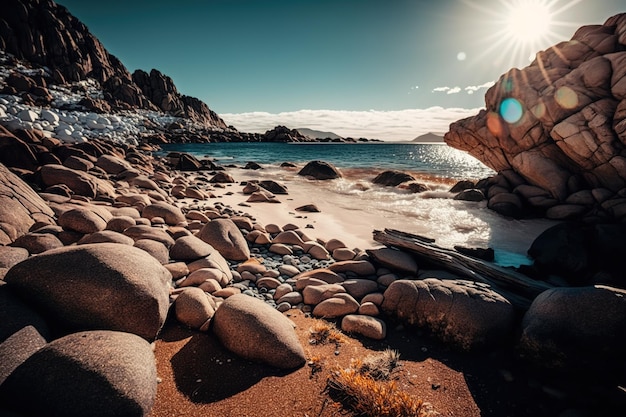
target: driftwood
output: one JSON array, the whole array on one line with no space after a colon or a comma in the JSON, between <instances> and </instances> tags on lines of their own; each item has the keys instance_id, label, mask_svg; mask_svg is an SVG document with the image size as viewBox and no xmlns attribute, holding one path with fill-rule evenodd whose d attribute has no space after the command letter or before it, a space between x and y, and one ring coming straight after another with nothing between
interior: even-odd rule
<instances>
[{"instance_id":1,"label":"driftwood","mask_svg":"<svg viewBox=\"0 0 626 417\"><path fill-rule=\"evenodd\" d=\"M554 286L542 281L538 281L510 269L504 268L482 260L466 256L453 250L443 248L434 244L434 240L417 235L391 229L385 229L384 231L374 230L373 235L374 240L385 245L408 251L437 266L453 272L473 281L482 282L488 284L497 292L504 296L516 307L526 309L537 295Z\"/></svg>"}]
</instances>

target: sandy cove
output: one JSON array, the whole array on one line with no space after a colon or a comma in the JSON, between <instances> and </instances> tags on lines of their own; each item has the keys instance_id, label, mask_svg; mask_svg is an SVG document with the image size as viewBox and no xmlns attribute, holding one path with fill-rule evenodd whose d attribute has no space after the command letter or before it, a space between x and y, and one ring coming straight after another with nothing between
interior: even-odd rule
<instances>
[{"instance_id":1,"label":"sandy cove","mask_svg":"<svg viewBox=\"0 0 626 417\"><path fill-rule=\"evenodd\" d=\"M429 404L435 415L464 417L518 415L540 415L553 410L558 401L541 393L542 385L530 386L526 377L526 370L513 360L510 352L505 349L475 354L462 353L428 336L397 323L388 328L387 336L382 342L347 334L339 348L332 344L321 345L311 344L311 330L321 321L296 308L283 313L294 322L296 332L307 354L307 366L288 372L245 360L228 351L210 335L188 329L172 320L168 322L155 344L159 382L156 402L151 416L205 415L210 416L323 416L352 415L337 402L332 401L325 391L329 374L339 368L346 368L356 359L360 360L390 348L400 352L401 366L394 376L398 389ZM249 215L260 225L296 225L310 237L324 241L339 239L350 248L366 249L382 245L372 240L372 231L376 226L377 212L355 218L350 211L335 206L332 201L313 196L310 189L289 185L289 195L276 195L280 203L248 203L241 184L249 180L276 180L275 175L268 175L262 170L252 171L229 167L226 172L234 177L235 183L212 187L213 198L203 201L184 199L178 201L189 208L211 208L217 203ZM313 203L322 211L318 213L297 212L295 208ZM439 178L425 178L433 184L448 187L455 181ZM316 179L309 182L314 189Z\"/></svg>"}]
</instances>

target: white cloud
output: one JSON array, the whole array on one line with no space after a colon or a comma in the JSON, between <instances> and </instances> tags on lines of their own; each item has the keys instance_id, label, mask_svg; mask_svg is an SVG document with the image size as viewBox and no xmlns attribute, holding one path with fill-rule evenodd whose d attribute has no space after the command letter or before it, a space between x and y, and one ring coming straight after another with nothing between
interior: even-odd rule
<instances>
[{"instance_id":1,"label":"white cloud","mask_svg":"<svg viewBox=\"0 0 626 417\"><path fill-rule=\"evenodd\" d=\"M468 86L463 89L469 94L472 94L477 91L481 89L487 89L495 85L495 81L490 81L483 84L476 86Z\"/></svg>"},{"instance_id":2,"label":"white cloud","mask_svg":"<svg viewBox=\"0 0 626 417\"><path fill-rule=\"evenodd\" d=\"M437 87L432 90L434 92L445 92L451 89L450 88L450 87L445 86L447 87Z\"/></svg>"},{"instance_id":3,"label":"white cloud","mask_svg":"<svg viewBox=\"0 0 626 417\"><path fill-rule=\"evenodd\" d=\"M447 91L447 94L456 94L460 92L461 90L461 88L457 86L455 86Z\"/></svg>"},{"instance_id":4,"label":"white cloud","mask_svg":"<svg viewBox=\"0 0 626 417\"><path fill-rule=\"evenodd\" d=\"M442 134L448 131L450 123L460 119L476 115L480 108L471 109L432 107L427 109L410 109L395 111L381 111L305 110L277 113L257 112L220 114L227 124L232 125L242 132L262 133L279 125L283 125L292 128L308 128L321 131L332 132L344 137L379 139L384 140L411 140L420 135L430 132Z\"/></svg>"}]
</instances>

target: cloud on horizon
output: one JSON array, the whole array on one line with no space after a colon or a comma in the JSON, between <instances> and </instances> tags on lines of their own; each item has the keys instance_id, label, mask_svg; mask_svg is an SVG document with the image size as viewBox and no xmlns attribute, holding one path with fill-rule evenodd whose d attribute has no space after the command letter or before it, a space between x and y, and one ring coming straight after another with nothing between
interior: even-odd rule
<instances>
[{"instance_id":1,"label":"cloud on horizon","mask_svg":"<svg viewBox=\"0 0 626 417\"><path fill-rule=\"evenodd\" d=\"M427 109L410 109L395 111L382 111L304 110L277 113L259 112L237 113L225 113L220 115L226 123L235 127L240 131L254 133L263 133L279 125L286 126L290 128L306 128L333 133L345 137L376 139L391 141L400 141L411 140L423 134L430 132L443 135L449 128L450 123L460 119L476 115L481 108L468 109L455 108L431 107Z\"/></svg>"},{"instance_id":2,"label":"cloud on horizon","mask_svg":"<svg viewBox=\"0 0 626 417\"><path fill-rule=\"evenodd\" d=\"M466 91L469 95L473 94L477 91L483 89L487 89L496 84L494 81L490 81L483 84L474 86L467 86L462 89L458 86L452 87L447 86L437 87L432 90L433 93L438 93L445 92L447 95L460 93L462 91Z\"/></svg>"}]
</instances>

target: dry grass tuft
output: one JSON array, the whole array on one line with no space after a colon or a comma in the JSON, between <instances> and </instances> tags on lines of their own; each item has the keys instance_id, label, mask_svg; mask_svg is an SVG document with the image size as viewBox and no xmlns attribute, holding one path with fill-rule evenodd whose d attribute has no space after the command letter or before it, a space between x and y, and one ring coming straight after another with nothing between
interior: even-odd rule
<instances>
[{"instance_id":1,"label":"dry grass tuft","mask_svg":"<svg viewBox=\"0 0 626 417\"><path fill-rule=\"evenodd\" d=\"M321 320L317 320L314 326L310 327L310 336L309 343L313 345L322 345L327 343L331 343L335 344L337 348L346 341L345 337L337 327L332 323Z\"/></svg>"},{"instance_id":2,"label":"dry grass tuft","mask_svg":"<svg viewBox=\"0 0 626 417\"><path fill-rule=\"evenodd\" d=\"M342 404L344 408L353 412L358 416L369 417L424 417L436 414L428 404L398 389L396 381L389 380L393 371L399 364L399 355L397 351L388 349L378 354L369 356L362 360L353 360L350 367L346 369L338 369L331 373L327 381L326 391L332 399Z\"/></svg>"},{"instance_id":3,"label":"dry grass tuft","mask_svg":"<svg viewBox=\"0 0 626 417\"><path fill-rule=\"evenodd\" d=\"M396 350L386 349L386 350L377 354L368 356L360 362L360 366L356 367L361 374L368 375L375 380L388 380L393 372L399 365L400 354Z\"/></svg>"}]
</instances>

